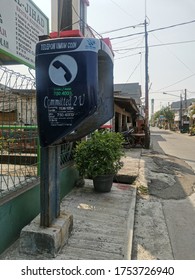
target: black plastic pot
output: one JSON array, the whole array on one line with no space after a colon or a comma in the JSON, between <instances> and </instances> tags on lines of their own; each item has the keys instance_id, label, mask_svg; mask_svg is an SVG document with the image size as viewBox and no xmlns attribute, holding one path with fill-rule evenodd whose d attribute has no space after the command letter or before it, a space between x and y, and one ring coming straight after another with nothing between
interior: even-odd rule
<instances>
[{"instance_id":1,"label":"black plastic pot","mask_svg":"<svg viewBox=\"0 0 195 280\"><path fill-rule=\"evenodd\" d=\"M112 174L108 175L102 175L96 176L93 180L94 188L96 192L110 192L112 187L114 175Z\"/></svg>"}]
</instances>

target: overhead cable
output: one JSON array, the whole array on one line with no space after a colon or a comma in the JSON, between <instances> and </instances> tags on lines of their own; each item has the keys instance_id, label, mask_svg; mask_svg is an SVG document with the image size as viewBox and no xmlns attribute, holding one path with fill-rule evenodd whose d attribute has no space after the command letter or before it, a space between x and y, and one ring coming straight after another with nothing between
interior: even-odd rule
<instances>
[{"instance_id":1,"label":"overhead cable","mask_svg":"<svg viewBox=\"0 0 195 280\"><path fill-rule=\"evenodd\" d=\"M181 44L190 43L195 42L195 40L190 40L186 41L182 41L176 42L166 43L151 45L150 44L149 48L155 47L159 47L168 45ZM114 49L113 51L127 51L129 50L140 49L138 48L142 49L146 47L142 46L140 47L126 48L116 49L117 50Z\"/></svg>"},{"instance_id":2,"label":"overhead cable","mask_svg":"<svg viewBox=\"0 0 195 280\"><path fill-rule=\"evenodd\" d=\"M164 27L154 29L146 31L149 33L158 31L162 31L163 30L172 28L188 24L195 23L195 20L191 20L193 21L190 21L182 23L172 25ZM145 34L145 32L140 32L138 33L130 34L116 37L110 38L110 40L123 39L121 38L131 37L133 36Z\"/></svg>"},{"instance_id":3,"label":"overhead cable","mask_svg":"<svg viewBox=\"0 0 195 280\"><path fill-rule=\"evenodd\" d=\"M172 84L162 88L156 91L161 91L175 85L180 83L181 82L182 82L194 76L195 76L195 74L193 74L191 75L186 77Z\"/></svg>"},{"instance_id":4,"label":"overhead cable","mask_svg":"<svg viewBox=\"0 0 195 280\"><path fill-rule=\"evenodd\" d=\"M145 23L140 23L140 24L129 26L124 27L116 29L111 30L109 31L101 32L101 34L105 34L119 31L124 30L130 28L135 28L139 26L143 26L144 24Z\"/></svg>"}]
</instances>

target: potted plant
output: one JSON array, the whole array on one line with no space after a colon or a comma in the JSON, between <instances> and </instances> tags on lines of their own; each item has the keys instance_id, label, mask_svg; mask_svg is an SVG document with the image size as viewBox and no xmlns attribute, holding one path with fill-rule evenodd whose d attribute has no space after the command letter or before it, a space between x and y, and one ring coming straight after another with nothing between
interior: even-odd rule
<instances>
[{"instance_id":1,"label":"potted plant","mask_svg":"<svg viewBox=\"0 0 195 280\"><path fill-rule=\"evenodd\" d=\"M120 158L124 155L123 146L124 139L120 133L111 132L103 130L104 131L100 131L96 131L92 134L90 139L86 141L82 141L77 144L75 150L74 157L77 169L82 177L87 178L92 178L95 190L101 192L110 192L112 185L114 176L120 169L123 165Z\"/></svg>"}]
</instances>

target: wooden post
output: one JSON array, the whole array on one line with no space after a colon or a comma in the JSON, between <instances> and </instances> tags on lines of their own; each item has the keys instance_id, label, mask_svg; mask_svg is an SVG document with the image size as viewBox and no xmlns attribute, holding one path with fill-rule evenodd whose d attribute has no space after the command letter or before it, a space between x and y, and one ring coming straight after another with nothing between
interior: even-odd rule
<instances>
[{"instance_id":1,"label":"wooden post","mask_svg":"<svg viewBox=\"0 0 195 280\"><path fill-rule=\"evenodd\" d=\"M44 227L49 227L55 219L59 216L60 212L60 189L59 184L60 162L60 146L50 146L48 147L41 147L41 157L40 180L40 200L41 204L40 221L40 225Z\"/></svg>"}]
</instances>

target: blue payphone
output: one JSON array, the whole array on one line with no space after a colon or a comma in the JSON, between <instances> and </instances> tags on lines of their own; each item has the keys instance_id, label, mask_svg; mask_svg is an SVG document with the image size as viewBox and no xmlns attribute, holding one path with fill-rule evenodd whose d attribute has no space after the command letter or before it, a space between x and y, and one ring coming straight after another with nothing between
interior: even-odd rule
<instances>
[{"instance_id":1,"label":"blue payphone","mask_svg":"<svg viewBox=\"0 0 195 280\"><path fill-rule=\"evenodd\" d=\"M113 117L114 110L113 85L113 55L109 47L101 40L93 38L71 38L61 38L44 40L39 42L36 47L36 77L37 99L37 113L40 142L40 146L45 147L67 141L75 141L88 134L96 129Z\"/></svg>"}]
</instances>

